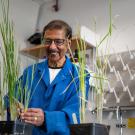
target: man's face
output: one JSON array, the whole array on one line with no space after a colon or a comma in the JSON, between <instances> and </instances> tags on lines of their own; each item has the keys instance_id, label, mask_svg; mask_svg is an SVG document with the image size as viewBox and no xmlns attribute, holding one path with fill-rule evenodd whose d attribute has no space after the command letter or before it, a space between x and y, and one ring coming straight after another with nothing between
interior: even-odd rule
<instances>
[{"instance_id":1,"label":"man's face","mask_svg":"<svg viewBox=\"0 0 135 135\"><path fill-rule=\"evenodd\" d=\"M68 46L67 44L68 40L66 39L64 30L59 30L55 29L53 30L47 30L44 35L44 43L46 51L47 56L50 63L57 63L61 61L61 63L63 59L64 61L65 54L67 51L67 46Z\"/></svg>"}]
</instances>

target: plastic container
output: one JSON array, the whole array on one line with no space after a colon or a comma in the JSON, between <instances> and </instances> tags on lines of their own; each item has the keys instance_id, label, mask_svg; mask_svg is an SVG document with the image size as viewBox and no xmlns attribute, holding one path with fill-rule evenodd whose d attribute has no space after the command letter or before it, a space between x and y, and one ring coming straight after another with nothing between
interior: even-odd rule
<instances>
[{"instance_id":1,"label":"plastic container","mask_svg":"<svg viewBox=\"0 0 135 135\"><path fill-rule=\"evenodd\" d=\"M0 135L5 135L3 134L7 135L14 134L18 134L21 135L19 134L24 135L32 135L32 128L33 126L29 124L19 121L0 121Z\"/></svg>"},{"instance_id":2,"label":"plastic container","mask_svg":"<svg viewBox=\"0 0 135 135\"><path fill-rule=\"evenodd\" d=\"M83 124L74 124L70 125L70 135L109 135L110 126L108 125L99 124L95 123L85 123Z\"/></svg>"}]
</instances>

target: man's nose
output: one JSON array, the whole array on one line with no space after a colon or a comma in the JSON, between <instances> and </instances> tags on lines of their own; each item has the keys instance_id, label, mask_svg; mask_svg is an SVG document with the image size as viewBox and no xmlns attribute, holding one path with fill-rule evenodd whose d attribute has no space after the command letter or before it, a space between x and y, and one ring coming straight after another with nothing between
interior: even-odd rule
<instances>
[{"instance_id":1,"label":"man's nose","mask_svg":"<svg viewBox=\"0 0 135 135\"><path fill-rule=\"evenodd\" d=\"M50 48L57 48L56 44L55 44L54 40L53 40L50 45Z\"/></svg>"}]
</instances>

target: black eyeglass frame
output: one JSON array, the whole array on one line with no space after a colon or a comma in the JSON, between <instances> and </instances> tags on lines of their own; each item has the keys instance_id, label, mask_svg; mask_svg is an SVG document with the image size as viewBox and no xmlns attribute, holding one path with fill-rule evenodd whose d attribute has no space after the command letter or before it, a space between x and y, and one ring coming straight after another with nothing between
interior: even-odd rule
<instances>
[{"instance_id":1,"label":"black eyeglass frame","mask_svg":"<svg viewBox=\"0 0 135 135\"><path fill-rule=\"evenodd\" d=\"M62 46L67 39L53 39L47 38L43 38L42 40L42 44L45 45L46 45L50 46L52 43L53 41L56 46Z\"/></svg>"}]
</instances>

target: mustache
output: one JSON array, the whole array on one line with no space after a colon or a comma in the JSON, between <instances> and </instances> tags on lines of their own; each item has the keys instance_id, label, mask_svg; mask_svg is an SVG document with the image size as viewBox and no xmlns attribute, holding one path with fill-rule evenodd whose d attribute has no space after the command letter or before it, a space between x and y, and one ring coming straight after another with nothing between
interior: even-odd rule
<instances>
[{"instance_id":1,"label":"mustache","mask_svg":"<svg viewBox=\"0 0 135 135\"><path fill-rule=\"evenodd\" d=\"M58 53L58 50L54 49L50 49L49 48L48 53Z\"/></svg>"}]
</instances>

